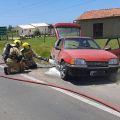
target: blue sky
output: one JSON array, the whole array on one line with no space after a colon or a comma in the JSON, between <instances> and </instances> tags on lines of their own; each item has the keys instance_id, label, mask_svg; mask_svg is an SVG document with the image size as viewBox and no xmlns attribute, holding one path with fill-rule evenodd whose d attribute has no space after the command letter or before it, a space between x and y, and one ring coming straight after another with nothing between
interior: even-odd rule
<instances>
[{"instance_id":1,"label":"blue sky","mask_svg":"<svg viewBox=\"0 0 120 120\"><path fill-rule=\"evenodd\" d=\"M114 8L120 8L120 0L58 0L60 1L56 0L1 0L0 3L0 26L6 25L6 26L10 25L15 26L19 24L28 24L33 23L44 22L49 24L53 24L57 22L71 22L76 18L86 11L99 9Z\"/></svg>"}]
</instances>

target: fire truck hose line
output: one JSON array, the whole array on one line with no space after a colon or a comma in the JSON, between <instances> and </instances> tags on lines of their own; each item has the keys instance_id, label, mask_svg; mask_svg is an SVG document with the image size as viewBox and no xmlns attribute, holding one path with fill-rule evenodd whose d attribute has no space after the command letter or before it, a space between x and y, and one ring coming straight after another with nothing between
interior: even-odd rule
<instances>
[{"instance_id":1,"label":"fire truck hose line","mask_svg":"<svg viewBox=\"0 0 120 120\"><path fill-rule=\"evenodd\" d=\"M78 94L79 95L87 98L95 101L108 107L120 113L120 107L118 107L114 105L112 105L112 104L97 98L92 96L90 96L84 93L79 91L80 92L71 89L56 85L47 83L38 82L29 80L21 79L10 77L7 75L3 75L5 74L0 73L0 77L5 78L12 80L19 81L23 82L36 84L48 86L52 87L57 88L71 92L75 94Z\"/></svg>"}]
</instances>

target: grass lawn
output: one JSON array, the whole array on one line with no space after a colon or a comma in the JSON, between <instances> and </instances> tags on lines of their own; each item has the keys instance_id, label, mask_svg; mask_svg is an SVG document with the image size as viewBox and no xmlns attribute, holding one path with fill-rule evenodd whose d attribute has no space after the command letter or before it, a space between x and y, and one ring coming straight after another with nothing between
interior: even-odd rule
<instances>
[{"instance_id":1,"label":"grass lawn","mask_svg":"<svg viewBox=\"0 0 120 120\"><path fill-rule=\"evenodd\" d=\"M96 39L96 41L101 48L105 47L105 42L106 44L107 39Z\"/></svg>"},{"instance_id":2,"label":"grass lawn","mask_svg":"<svg viewBox=\"0 0 120 120\"><path fill-rule=\"evenodd\" d=\"M31 45L33 49L37 54L42 56L43 57L49 57L50 55L51 49L53 46L56 40L56 37L46 37L44 40L44 37L37 37L35 38L34 38L22 40L23 42L27 42ZM103 48L105 44L107 39L96 39L96 42L101 46L99 47ZM0 55L2 53L4 46L6 42L5 40L1 40L0 43ZM6 41L9 43L13 43L13 41L11 40ZM116 44L114 43L112 43L112 46L116 46Z\"/></svg>"},{"instance_id":3,"label":"grass lawn","mask_svg":"<svg viewBox=\"0 0 120 120\"><path fill-rule=\"evenodd\" d=\"M23 40L23 42L27 42L31 45L33 49L37 54L42 56L45 57L49 57L51 50L51 49L53 46L55 42L55 39L57 38L53 37L46 37L44 41L44 37L37 37L35 38L27 39ZM1 40L0 43L0 53L1 55L6 42L5 40ZM12 40L8 40L7 43L13 43L13 41Z\"/></svg>"}]
</instances>

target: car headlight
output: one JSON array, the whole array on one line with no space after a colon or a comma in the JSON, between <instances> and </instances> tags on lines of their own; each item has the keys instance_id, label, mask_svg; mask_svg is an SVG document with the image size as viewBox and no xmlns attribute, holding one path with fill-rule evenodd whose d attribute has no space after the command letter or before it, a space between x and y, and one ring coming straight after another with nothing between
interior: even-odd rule
<instances>
[{"instance_id":1,"label":"car headlight","mask_svg":"<svg viewBox=\"0 0 120 120\"><path fill-rule=\"evenodd\" d=\"M115 58L109 60L109 65L115 65L119 64L119 59Z\"/></svg>"},{"instance_id":2,"label":"car headlight","mask_svg":"<svg viewBox=\"0 0 120 120\"><path fill-rule=\"evenodd\" d=\"M80 59L79 58L75 59L72 59L72 64L76 65L80 65L82 67L87 67L86 61L84 59Z\"/></svg>"}]
</instances>

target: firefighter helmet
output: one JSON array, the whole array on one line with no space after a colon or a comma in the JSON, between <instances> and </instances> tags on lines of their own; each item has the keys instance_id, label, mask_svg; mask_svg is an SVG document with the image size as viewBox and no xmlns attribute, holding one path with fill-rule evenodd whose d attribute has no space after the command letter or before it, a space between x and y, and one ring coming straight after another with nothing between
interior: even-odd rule
<instances>
[{"instance_id":1,"label":"firefighter helmet","mask_svg":"<svg viewBox=\"0 0 120 120\"><path fill-rule=\"evenodd\" d=\"M19 47L21 46L22 42L19 40L14 40L14 44Z\"/></svg>"},{"instance_id":2,"label":"firefighter helmet","mask_svg":"<svg viewBox=\"0 0 120 120\"><path fill-rule=\"evenodd\" d=\"M21 45L26 49L29 49L30 48L30 44L26 42Z\"/></svg>"}]
</instances>

